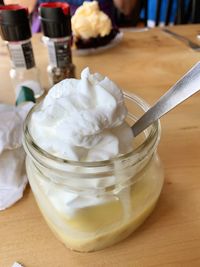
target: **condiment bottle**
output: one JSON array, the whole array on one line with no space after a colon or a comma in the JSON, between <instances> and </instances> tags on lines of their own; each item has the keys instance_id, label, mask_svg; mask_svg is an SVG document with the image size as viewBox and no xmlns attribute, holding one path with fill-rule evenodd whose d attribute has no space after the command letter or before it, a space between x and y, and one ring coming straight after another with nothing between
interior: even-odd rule
<instances>
[{"instance_id":1,"label":"condiment bottle","mask_svg":"<svg viewBox=\"0 0 200 267\"><path fill-rule=\"evenodd\" d=\"M43 95L44 91L40 85L38 69L36 68L33 50L31 40L31 35L32 37L29 21L29 16L27 8L19 5L7 5L3 6L0 6L0 34L3 40L5 40L7 44L11 60L11 64L10 75L17 99L20 90L22 86L24 86L32 89L34 93L34 97L37 98Z\"/></svg>"},{"instance_id":2,"label":"condiment bottle","mask_svg":"<svg viewBox=\"0 0 200 267\"><path fill-rule=\"evenodd\" d=\"M75 78L75 67L72 61L71 45L72 43L71 25L70 6L66 3L56 2L54 3L45 3L41 4L39 9L40 11L40 15L43 33L44 34L43 39L44 43L46 44L48 48L49 60L49 64L47 68L51 84L55 84L62 80L66 78Z\"/></svg>"}]
</instances>

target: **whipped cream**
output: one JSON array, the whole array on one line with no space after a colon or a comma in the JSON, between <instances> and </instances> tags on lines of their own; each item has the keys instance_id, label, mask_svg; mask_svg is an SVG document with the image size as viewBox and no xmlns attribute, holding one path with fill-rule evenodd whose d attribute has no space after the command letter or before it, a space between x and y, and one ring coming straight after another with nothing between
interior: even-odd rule
<instances>
[{"instance_id":1,"label":"whipped cream","mask_svg":"<svg viewBox=\"0 0 200 267\"><path fill-rule=\"evenodd\" d=\"M80 80L76 79L66 79L55 85L51 89L41 105L32 115L29 127L32 136L37 145L52 154L56 156L70 160L81 161L94 161L107 160L129 152L132 150L133 133L130 127L125 121L127 114L127 110L124 104L124 99L123 94L116 84L107 78L97 73L91 74L88 68L82 71ZM90 188L93 192L90 196L81 194L63 189L58 184L49 181L56 179L54 174L51 174L51 169L45 171L45 175L51 179L45 179L38 173L37 178L40 188L42 188L50 201L57 210L70 217L74 217L79 210L90 206L94 206L113 201L113 197L104 194L104 190L108 187L113 185L121 179L126 180L125 174L103 177L100 179L83 179L79 178L66 180L70 188L77 188L82 187ZM74 172L84 173L84 168L74 166ZM127 198L122 198L122 206L129 198L129 193L127 193ZM132 177L133 173L129 174L125 173L127 177ZM31 177L33 170L29 170L29 176ZM121 198L120 193L117 197Z\"/></svg>"},{"instance_id":2,"label":"whipped cream","mask_svg":"<svg viewBox=\"0 0 200 267\"><path fill-rule=\"evenodd\" d=\"M91 74L88 68L82 71L80 80L76 79L66 79L52 87L41 106L40 110L34 112L31 119L30 128L31 133L36 143L45 150L52 154L69 160L82 161L94 161L107 160L128 152L132 150L132 143L133 137L131 129L125 121L127 110L124 104L123 94L116 84L107 78L97 73Z\"/></svg>"},{"instance_id":3,"label":"whipped cream","mask_svg":"<svg viewBox=\"0 0 200 267\"><path fill-rule=\"evenodd\" d=\"M112 28L112 24L110 19L104 12L100 11L99 6L97 1L95 1L89 2L85 1L82 6L79 7L72 18L72 30L74 35L83 39L88 39L92 37L95 37L99 36L103 37L109 34Z\"/></svg>"}]
</instances>

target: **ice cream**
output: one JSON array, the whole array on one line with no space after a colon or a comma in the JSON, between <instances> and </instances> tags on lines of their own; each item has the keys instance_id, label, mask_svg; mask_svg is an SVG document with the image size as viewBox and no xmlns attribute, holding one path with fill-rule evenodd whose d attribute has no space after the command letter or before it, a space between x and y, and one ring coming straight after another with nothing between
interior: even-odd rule
<instances>
[{"instance_id":1,"label":"ice cream","mask_svg":"<svg viewBox=\"0 0 200 267\"><path fill-rule=\"evenodd\" d=\"M111 20L104 12L100 10L99 6L97 1L88 2L90 1L85 1L76 11L71 21L72 23L72 30L74 38L74 42L77 49L85 49L96 48L107 45L115 38L119 31L116 27L113 27Z\"/></svg>"},{"instance_id":2,"label":"ice cream","mask_svg":"<svg viewBox=\"0 0 200 267\"><path fill-rule=\"evenodd\" d=\"M27 118L25 125L25 132L24 147L27 153L26 167L29 181L39 207L48 224L53 231L65 245L74 250L83 251L93 251L107 247L125 238L143 222L153 209L158 198L163 184L163 172L156 151L158 140L157 131L144 137L144 141L140 150L134 151L133 137L131 129L127 121L127 109L125 105L123 93L114 82L99 74L91 74L87 67L81 74L81 80L67 79L55 85L49 92L44 101L33 109ZM129 106L139 102L129 97ZM129 114L129 119L135 116Z\"/></svg>"},{"instance_id":3,"label":"ice cream","mask_svg":"<svg viewBox=\"0 0 200 267\"><path fill-rule=\"evenodd\" d=\"M111 32L112 26L111 20L110 19L104 12L100 11L99 6L97 1L88 2L90 1L85 1L82 6L81 6L76 10L75 14L72 18L72 30L74 35L83 39L88 39L94 37L100 36L103 37L107 35Z\"/></svg>"}]
</instances>

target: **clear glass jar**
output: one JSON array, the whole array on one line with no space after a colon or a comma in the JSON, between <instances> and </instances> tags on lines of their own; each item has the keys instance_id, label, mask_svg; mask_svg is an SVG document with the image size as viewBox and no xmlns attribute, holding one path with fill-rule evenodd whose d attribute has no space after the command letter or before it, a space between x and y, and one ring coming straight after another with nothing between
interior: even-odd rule
<instances>
[{"instance_id":1,"label":"clear glass jar","mask_svg":"<svg viewBox=\"0 0 200 267\"><path fill-rule=\"evenodd\" d=\"M31 111L27 117L24 127L24 147L27 154L26 165L28 178L33 192L39 207L48 225L59 239L68 247L73 250L84 252L95 251L112 245L122 240L131 234L149 215L152 211L157 201L161 191L163 183L163 170L157 152L157 146L159 142L160 134L160 126L158 121L133 140L133 151L129 153L110 160L95 162L82 162L68 161L54 156L41 149L33 140L29 131L29 125L31 116L34 111L39 109L41 105L36 105ZM125 94L125 102L129 112L127 120L130 125L150 107L143 100L132 94Z\"/></svg>"}]
</instances>

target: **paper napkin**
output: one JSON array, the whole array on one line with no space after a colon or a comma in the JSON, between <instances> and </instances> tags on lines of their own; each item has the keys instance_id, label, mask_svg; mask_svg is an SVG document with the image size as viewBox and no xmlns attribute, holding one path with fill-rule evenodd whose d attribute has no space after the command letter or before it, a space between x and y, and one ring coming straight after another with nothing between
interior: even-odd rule
<instances>
[{"instance_id":1,"label":"paper napkin","mask_svg":"<svg viewBox=\"0 0 200 267\"><path fill-rule=\"evenodd\" d=\"M30 101L24 104L16 107L11 105L0 104L0 210L3 210L9 207L13 204L23 196L23 192L27 183L27 179L26 175L24 162L25 158L25 153L22 147L22 140L23 122L28 112L33 105Z\"/></svg>"},{"instance_id":2,"label":"paper napkin","mask_svg":"<svg viewBox=\"0 0 200 267\"><path fill-rule=\"evenodd\" d=\"M14 267L24 267L22 265L16 262L11 266Z\"/></svg>"}]
</instances>

